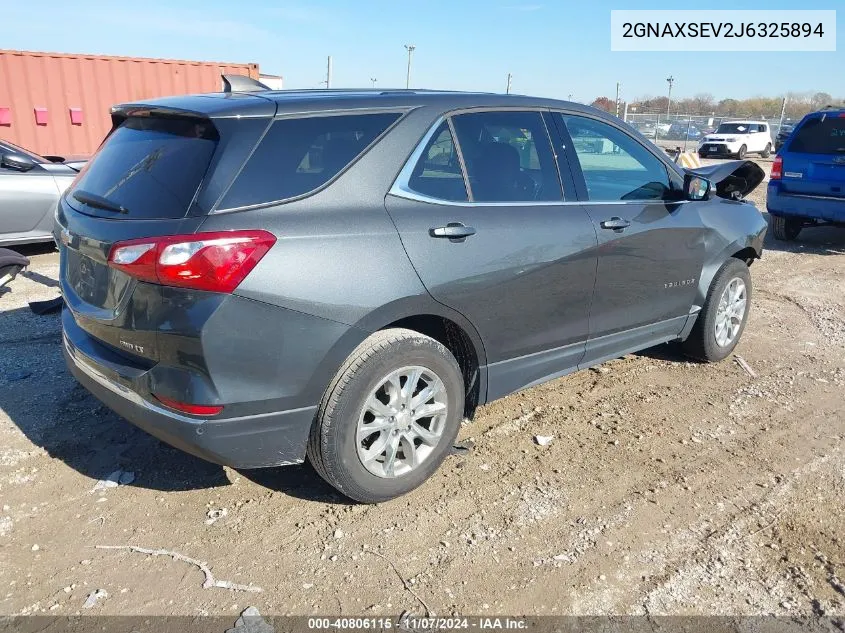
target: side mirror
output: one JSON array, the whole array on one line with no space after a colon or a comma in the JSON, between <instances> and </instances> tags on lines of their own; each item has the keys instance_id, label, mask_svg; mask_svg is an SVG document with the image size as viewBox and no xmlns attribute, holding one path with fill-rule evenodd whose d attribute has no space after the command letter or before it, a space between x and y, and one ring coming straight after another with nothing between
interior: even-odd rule
<instances>
[{"instance_id":1,"label":"side mirror","mask_svg":"<svg viewBox=\"0 0 845 633\"><path fill-rule=\"evenodd\" d=\"M18 154L4 154L0 160L0 166L19 171L24 172L31 170L37 163L28 157Z\"/></svg>"},{"instance_id":2,"label":"side mirror","mask_svg":"<svg viewBox=\"0 0 845 633\"><path fill-rule=\"evenodd\" d=\"M692 174L686 174L684 180L684 188L686 195L686 199L692 201L709 200L709 195L712 187L711 182L703 177Z\"/></svg>"}]
</instances>

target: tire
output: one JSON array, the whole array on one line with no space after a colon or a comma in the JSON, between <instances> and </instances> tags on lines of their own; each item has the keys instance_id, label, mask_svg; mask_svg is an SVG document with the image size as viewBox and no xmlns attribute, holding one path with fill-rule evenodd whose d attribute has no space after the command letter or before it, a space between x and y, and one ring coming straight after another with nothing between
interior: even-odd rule
<instances>
[{"instance_id":1,"label":"tire","mask_svg":"<svg viewBox=\"0 0 845 633\"><path fill-rule=\"evenodd\" d=\"M374 503L389 500L407 493L420 485L434 473L451 450L463 417L465 392L462 373L454 357L446 347L434 339L411 330L396 328L377 332L370 336L351 353L327 388L312 427L307 450L308 459L322 478L343 494L357 502ZM422 368L421 380L433 376L440 379L443 389L440 393L441 403L433 402L430 406L446 405L445 414L419 421L430 426L425 430L439 429L439 437L433 447L420 442L415 450L428 451L416 467L410 468L406 457L405 439L397 440L400 449L393 452L395 468L409 468L407 472L389 477L386 452L374 460L367 460L368 467L360 454L361 448L369 449L382 440L389 442L394 435L407 438L403 433L411 433L411 423L406 413L396 414L397 425L401 414L408 427L401 431L392 430L378 431L359 441L358 427L366 417L373 416L369 423L386 423L394 418L375 418L364 405L372 395L379 393L392 373L410 367ZM384 470L379 476L370 469Z\"/></svg>"},{"instance_id":2,"label":"tire","mask_svg":"<svg viewBox=\"0 0 845 633\"><path fill-rule=\"evenodd\" d=\"M745 158L747 151L747 146L743 144L740 148L737 154L737 158L741 160Z\"/></svg>"},{"instance_id":3,"label":"tire","mask_svg":"<svg viewBox=\"0 0 845 633\"><path fill-rule=\"evenodd\" d=\"M766 147L761 153L760 156L763 158L767 158L771 155L772 145L770 142Z\"/></svg>"},{"instance_id":4,"label":"tire","mask_svg":"<svg viewBox=\"0 0 845 633\"><path fill-rule=\"evenodd\" d=\"M746 325L751 303L752 286L750 272L747 265L741 260L731 258L718 270L712 281L703 307L689 336L682 344L684 354L705 362L718 362L730 355L738 343ZM727 344L720 344L717 340L718 333L717 326L720 304L726 289L735 280L740 280L745 287L745 303L737 330Z\"/></svg>"},{"instance_id":5,"label":"tire","mask_svg":"<svg viewBox=\"0 0 845 633\"><path fill-rule=\"evenodd\" d=\"M803 223L799 219L782 216L771 216L772 232L775 239L781 241L794 241L799 235L802 229Z\"/></svg>"}]
</instances>

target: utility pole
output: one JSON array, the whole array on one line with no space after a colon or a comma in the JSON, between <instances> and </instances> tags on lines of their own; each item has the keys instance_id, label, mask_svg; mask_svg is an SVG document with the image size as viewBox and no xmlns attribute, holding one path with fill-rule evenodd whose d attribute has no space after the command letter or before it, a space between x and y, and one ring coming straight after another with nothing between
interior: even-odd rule
<instances>
[{"instance_id":1,"label":"utility pole","mask_svg":"<svg viewBox=\"0 0 845 633\"><path fill-rule=\"evenodd\" d=\"M331 86L332 72L332 57L328 55L327 62L326 87L328 90Z\"/></svg>"},{"instance_id":2,"label":"utility pole","mask_svg":"<svg viewBox=\"0 0 845 633\"><path fill-rule=\"evenodd\" d=\"M620 103L620 91L621 83L617 81L616 86L616 110L615 114L617 118L619 117Z\"/></svg>"},{"instance_id":3,"label":"utility pole","mask_svg":"<svg viewBox=\"0 0 845 633\"><path fill-rule=\"evenodd\" d=\"M510 94L511 88L512 78L512 74L508 72L507 79L506 94Z\"/></svg>"},{"instance_id":4,"label":"utility pole","mask_svg":"<svg viewBox=\"0 0 845 633\"><path fill-rule=\"evenodd\" d=\"M669 86L668 94L667 113L667 118L670 114L671 102L671 97L672 89L674 82L674 78L671 74L666 80Z\"/></svg>"},{"instance_id":5,"label":"utility pole","mask_svg":"<svg viewBox=\"0 0 845 633\"><path fill-rule=\"evenodd\" d=\"M372 78L371 76L370 81L372 82L372 86L374 89L377 81L377 78Z\"/></svg>"},{"instance_id":6,"label":"utility pole","mask_svg":"<svg viewBox=\"0 0 845 633\"><path fill-rule=\"evenodd\" d=\"M412 60L412 54L416 47L411 44L406 44L405 47L408 53L407 71L406 78L406 89L409 89L410 85L411 70Z\"/></svg>"}]
</instances>

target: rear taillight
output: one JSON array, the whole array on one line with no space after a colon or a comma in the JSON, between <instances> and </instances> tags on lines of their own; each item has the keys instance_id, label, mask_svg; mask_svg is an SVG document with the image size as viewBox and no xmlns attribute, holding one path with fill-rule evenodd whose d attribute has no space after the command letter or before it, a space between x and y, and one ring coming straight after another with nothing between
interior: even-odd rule
<instances>
[{"instance_id":1,"label":"rear taillight","mask_svg":"<svg viewBox=\"0 0 845 633\"><path fill-rule=\"evenodd\" d=\"M780 156L776 156L773 163L771 170L770 176L770 180L778 180L782 179L783 171L783 158Z\"/></svg>"},{"instance_id":2,"label":"rear taillight","mask_svg":"<svg viewBox=\"0 0 845 633\"><path fill-rule=\"evenodd\" d=\"M139 239L116 243L111 249L108 262L110 266L140 280L163 285L225 293L231 293L253 269L276 241L275 236L265 231L248 230L244 231L213 232Z\"/></svg>"},{"instance_id":3,"label":"rear taillight","mask_svg":"<svg viewBox=\"0 0 845 633\"><path fill-rule=\"evenodd\" d=\"M219 405L201 405L185 403L180 402L173 399L158 395L153 394L156 399L164 405L169 408L192 415L205 416L213 416L218 414L222 411L224 407Z\"/></svg>"}]
</instances>

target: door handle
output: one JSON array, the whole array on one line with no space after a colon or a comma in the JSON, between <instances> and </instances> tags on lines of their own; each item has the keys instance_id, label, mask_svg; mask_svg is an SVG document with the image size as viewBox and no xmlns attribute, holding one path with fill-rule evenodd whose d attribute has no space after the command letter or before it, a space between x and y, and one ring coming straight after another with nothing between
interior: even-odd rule
<instances>
[{"instance_id":1,"label":"door handle","mask_svg":"<svg viewBox=\"0 0 845 633\"><path fill-rule=\"evenodd\" d=\"M440 238L446 238L456 242L463 242L466 238L475 234L477 230L473 227L467 226L459 222L451 222L446 225L447 226L432 228L429 231L430 236Z\"/></svg>"},{"instance_id":2,"label":"door handle","mask_svg":"<svg viewBox=\"0 0 845 633\"><path fill-rule=\"evenodd\" d=\"M601 228L606 229L610 229L618 231L621 231L630 226L631 222L629 220L623 219L619 217L614 216L609 220L605 220L600 223Z\"/></svg>"}]
</instances>

